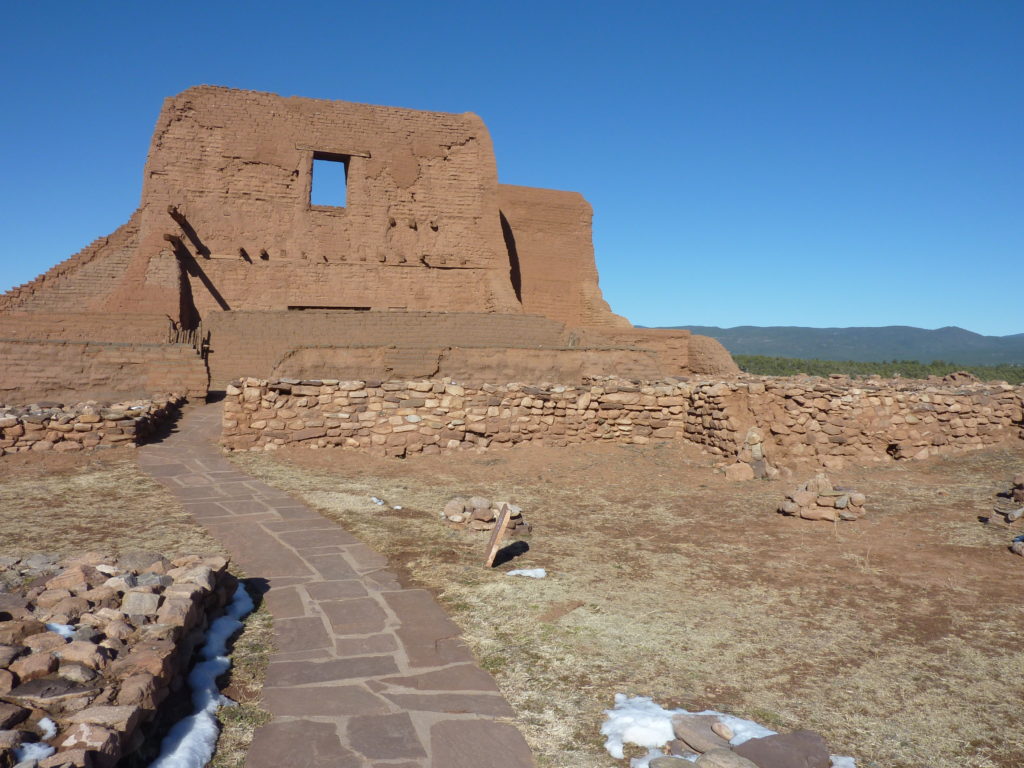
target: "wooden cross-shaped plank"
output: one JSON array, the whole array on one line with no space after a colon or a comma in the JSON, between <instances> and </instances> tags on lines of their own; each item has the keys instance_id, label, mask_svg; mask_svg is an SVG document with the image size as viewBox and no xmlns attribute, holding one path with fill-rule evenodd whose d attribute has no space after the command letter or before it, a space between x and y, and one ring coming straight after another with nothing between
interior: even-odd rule
<instances>
[{"instance_id":1,"label":"wooden cross-shaped plank","mask_svg":"<svg viewBox=\"0 0 1024 768\"><path fill-rule=\"evenodd\" d=\"M488 552L486 562L486 567L492 567L497 553L501 547L501 543L504 538L511 518L509 506L507 504L503 504L496 521L488 546Z\"/></svg>"}]
</instances>

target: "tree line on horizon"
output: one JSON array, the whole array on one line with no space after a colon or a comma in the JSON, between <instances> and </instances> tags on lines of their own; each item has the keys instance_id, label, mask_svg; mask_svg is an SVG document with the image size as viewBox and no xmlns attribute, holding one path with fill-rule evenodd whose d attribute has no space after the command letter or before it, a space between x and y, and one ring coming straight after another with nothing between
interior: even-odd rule
<instances>
[{"instance_id":1,"label":"tree line on horizon","mask_svg":"<svg viewBox=\"0 0 1024 768\"><path fill-rule=\"evenodd\" d=\"M827 377L831 374L842 374L854 377L865 377L876 375L886 378L900 377L904 378L925 379L931 376L941 377L959 371L967 371L983 381L1005 381L1014 385L1024 383L1024 366L1011 364L989 365L967 365L938 360L928 363L912 360L900 360L877 362L843 361L773 357L754 355L733 354L733 358L742 371L755 375L789 376L800 375Z\"/></svg>"}]
</instances>

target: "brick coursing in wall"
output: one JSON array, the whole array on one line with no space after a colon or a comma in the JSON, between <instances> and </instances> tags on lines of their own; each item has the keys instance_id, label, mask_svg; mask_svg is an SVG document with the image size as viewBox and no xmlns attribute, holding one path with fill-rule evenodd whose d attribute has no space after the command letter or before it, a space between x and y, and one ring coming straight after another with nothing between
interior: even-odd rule
<instances>
[{"instance_id":1,"label":"brick coursing in wall","mask_svg":"<svg viewBox=\"0 0 1024 768\"><path fill-rule=\"evenodd\" d=\"M105 400L147 397L156 392L175 391L193 399L204 399L207 393L208 379L205 364L194 348L184 344L109 343L51 340L0 340L0 403L15 404L47 400L74 402L85 399Z\"/></svg>"},{"instance_id":2,"label":"brick coursing in wall","mask_svg":"<svg viewBox=\"0 0 1024 768\"><path fill-rule=\"evenodd\" d=\"M426 359L421 347L480 349L478 376L493 370L493 356L513 347L630 349L630 355L604 354L612 374L636 376L637 351L659 361L661 375L739 373L734 363L717 342L685 333L638 330L612 312L600 292L591 236L592 209L578 193L498 184L495 156L487 128L477 115L430 112L199 86L164 101L144 168L141 204L125 225L37 279L0 297L0 338L159 343L159 323L210 334L210 374L216 387L240 375L268 375L294 349L313 347L397 346L409 360ZM344 206L311 206L312 169L316 153L347 158L347 192ZM28 367L18 367L24 391L51 386ZM535 359L510 355L507 362L524 361L524 376L536 375ZM337 320L307 313L312 307L339 313ZM372 310L358 321L346 316L353 308ZM47 380L51 361L41 358L41 375Z\"/></svg>"}]
</instances>

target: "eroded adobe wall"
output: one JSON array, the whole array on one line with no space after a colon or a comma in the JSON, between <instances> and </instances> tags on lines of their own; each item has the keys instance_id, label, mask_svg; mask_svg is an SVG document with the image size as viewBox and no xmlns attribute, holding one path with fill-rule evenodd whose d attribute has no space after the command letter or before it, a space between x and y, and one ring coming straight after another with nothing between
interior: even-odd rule
<instances>
[{"instance_id":1,"label":"eroded adobe wall","mask_svg":"<svg viewBox=\"0 0 1024 768\"><path fill-rule=\"evenodd\" d=\"M520 311L508 278L509 266L499 223L496 168L488 130L476 115L436 113L335 101L295 98L201 86L167 100L160 115L145 170L141 214L141 258L149 264L155 252L174 250L162 236L177 233L190 257L188 287L201 316L223 310L285 309L290 306L338 306L498 312ZM348 157L348 187L344 208L310 206L311 169L315 152ZM168 215L168 206L176 206L181 222Z\"/></svg>"},{"instance_id":2,"label":"eroded adobe wall","mask_svg":"<svg viewBox=\"0 0 1024 768\"><path fill-rule=\"evenodd\" d=\"M323 311L298 311L218 313L210 317L205 327L210 331L212 347L209 362L212 383L216 388L251 371L265 371L268 375L292 349L317 346L356 347L377 346L503 346L514 340L518 345L538 347L563 347L566 331L562 324L540 316L474 313ZM383 369L376 376L384 376Z\"/></svg>"},{"instance_id":3,"label":"eroded adobe wall","mask_svg":"<svg viewBox=\"0 0 1024 768\"><path fill-rule=\"evenodd\" d=\"M0 339L51 340L56 339L86 341L90 340L153 343L164 343L168 341L170 324L168 316L149 314L118 314L56 311L52 312L24 312L0 313Z\"/></svg>"},{"instance_id":4,"label":"eroded adobe wall","mask_svg":"<svg viewBox=\"0 0 1024 768\"><path fill-rule=\"evenodd\" d=\"M521 299L524 312L548 316L572 326L620 328L631 328L628 320L612 313L600 290L592 240L592 208L579 193L500 184L498 192L504 238L512 265L510 276Z\"/></svg>"},{"instance_id":5,"label":"eroded adobe wall","mask_svg":"<svg viewBox=\"0 0 1024 768\"><path fill-rule=\"evenodd\" d=\"M709 337L694 335L684 329L663 329L629 328L625 329L602 329L596 332L585 332L582 337L586 343L593 343L600 339L610 343L649 349L656 353L660 362L663 376L677 376L692 375L712 377L731 377L739 374L740 370L730 355L718 341Z\"/></svg>"},{"instance_id":6,"label":"eroded adobe wall","mask_svg":"<svg viewBox=\"0 0 1024 768\"><path fill-rule=\"evenodd\" d=\"M111 311L110 298L115 288L123 281L128 266L137 250L139 232L137 214L133 214L129 221L110 235L99 238L76 254L55 266L34 280L0 294L0 318L9 312L22 313L105 313ZM138 312L152 312L153 308L144 306Z\"/></svg>"},{"instance_id":7,"label":"eroded adobe wall","mask_svg":"<svg viewBox=\"0 0 1024 768\"><path fill-rule=\"evenodd\" d=\"M87 342L56 340L44 341L0 340L0 403L13 404L46 401L76 402L89 399L102 400L149 397L155 392L176 392L193 399L203 399L207 393L208 379L205 365L193 347L183 344L142 344Z\"/></svg>"},{"instance_id":8,"label":"eroded adobe wall","mask_svg":"<svg viewBox=\"0 0 1024 768\"><path fill-rule=\"evenodd\" d=\"M576 383L612 372L625 378L652 379L661 376L658 356L647 350L560 348L552 349L533 349L526 347L474 346L391 346L360 347L315 347L298 349L286 355L274 369L273 376L294 379L314 379L320 377L356 379L416 379L445 377L463 384L482 384L486 382L519 380L523 381Z\"/></svg>"}]
</instances>

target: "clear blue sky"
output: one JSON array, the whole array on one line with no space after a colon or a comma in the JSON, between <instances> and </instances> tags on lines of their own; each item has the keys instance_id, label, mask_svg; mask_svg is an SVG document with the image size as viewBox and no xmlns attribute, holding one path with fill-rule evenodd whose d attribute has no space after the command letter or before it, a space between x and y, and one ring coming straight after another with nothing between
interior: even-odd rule
<instances>
[{"instance_id":1,"label":"clear blue sky","mask_svg":"<svg viewBox=\"0 0 1024 768\"><path fill-rule=\"evenodd\" d=\"M595 243L603 290L613 309L641 325L956 325L995 336L1024 332L1024 6L1019 0L883 0L604 2L207 2L12 2L5 10L2 61L0 290L26 281L122 223L137 206L148 143L163 97L202 83L321 98L480 114L492 132L502 182L581 191L595 208Z\"/></svg>"}]
</instances>

